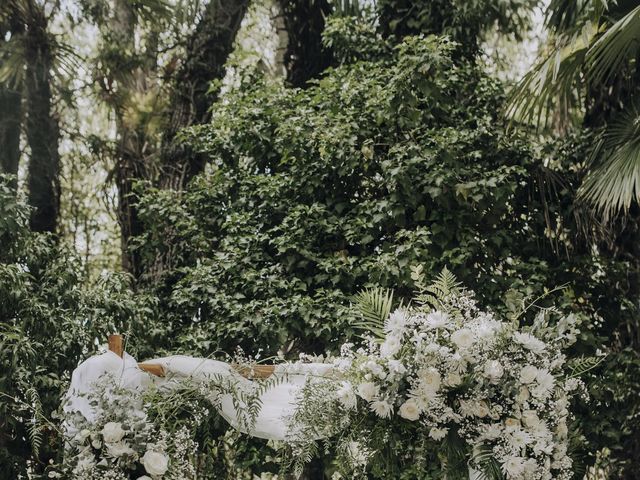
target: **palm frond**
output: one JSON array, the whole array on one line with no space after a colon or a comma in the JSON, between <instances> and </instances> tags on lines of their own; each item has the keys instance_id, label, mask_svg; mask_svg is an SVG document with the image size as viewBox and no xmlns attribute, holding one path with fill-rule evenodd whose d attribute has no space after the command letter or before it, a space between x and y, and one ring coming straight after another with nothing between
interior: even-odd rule
<instances>
[{"instance_id":1,"label":"palm frond","mask_svg":"<svg viewBox=\"0 0 640 480\"><path fill-rule=\"evenodd\" d=\"M491 447L482 446L474 450L473 459L474 463L480 467L479 478L482 480L500 480L504 478L504 476L501 470L500 465L495 458L495 455Z\"/></svg>"},{"instance_id":2,"label":"palm frond","mask_svg":"<svg viewBox=\"0 0 640 480\"><path fill-rule=\"evenodd\" d=\"M590 23L585 25L583 29L573 35L565 35L557 41L556 46L548 55L526 74L510 95L505 112L507 117L513 121L532 125L538 128L547 128L551 122L552 114L556 114L557 123L565 124L569 122L571 111L580 105L580 83L582 70L591 39L595 36L597 31L595 25Z\"/></svg>"},{"instance_id":3,"label":"palm frond","mask_svg":"<svg viewBox=\"0 0 640 480\"><path fill-rule=\"evenodd\" d=\"M592 205L608 219L623 211L628 211L633 201L640 202L640 111L635 107L630 107L612 120L594 149L591 161L597 164L588 175L578 192L578 198Z\"/></svg>"},{"instance_id":4,"label":"palm frond","mask_svg":"<svg viewBox=\"0 0 640 480\"><path fill-rule=\"evenodd\" d=\"M384 337L384 323L390 314L393 303L393 290L378 287L374 287L360 292L354 297L355 306L361 316L361 320L353 322L354 327L371 333L379 337Z\"/></svg>"},{"instance_id":5,"label":"palm frond","mask_svg":"<svg viewBox=\"0 0 640 480\"><path fill-rule=\"evenodd\" d=\"M611 26L590 48L586 58L586 62L589 81L595 84L605 84L618 74L629 61L635 59L640 49L640 5Z\"/></svg>"}]
</instances>

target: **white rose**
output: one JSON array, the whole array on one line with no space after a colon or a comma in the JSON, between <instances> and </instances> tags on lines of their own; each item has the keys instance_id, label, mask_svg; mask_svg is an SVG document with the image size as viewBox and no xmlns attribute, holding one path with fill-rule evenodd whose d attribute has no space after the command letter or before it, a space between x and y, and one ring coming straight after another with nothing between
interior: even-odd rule
<instances>
[{"instance_id":1,"label":"white rose","mask_svg":"<svg viewBox=\"0 0 640 480\"><path fill-rule=\"evenodd\" d=\"M127 444L123 442L118 442L114 443L107 443L107 454L111 457L121 457L126 455L131 456L135 455L135 451Z\"/></svg>"},{"instance_id":2,"label":"white rose","mask_svg":"<svg viewBox=\"0 0 640 480\"><path fill-rule=\"evenodd\" d=\"M139 476L137 480L152 480L151 477L144 475L140 477Z\"/></svg>"},{"instance_id":3,"label":"white rose","mask_svg":"<svg viewBox=\"0 0 640 480\"><path fill-rule=\"evenodd\" d=\"M520 373L520 379L521 383L526 384L531 384L535 380L538 373L538 369L534 366L530 365L525 365L527 366L523 367Z\"/></svg>"},{"instance_id":4,"label":"white rose","mask_svg":"<svg viewBox=\"0 0 640 480\"><path fill-rule=\"evenodd\" d=\"M525 386L520 387L520 388L516 398L517 402L521 404L525 402L530 399L530 394L529 389Z\"/></svg>"},{"instance_id":5,"label":"white rose","mask_svg":"<svg viewBox=\"0 0 640 480\"><path fill-rule=\"evenodd\" d=\"M530 429L535 430L540 426L540 420L536 412L532 410L526 410L522 412L521 418L524 425Z\"/></svg>"},{"instance_id":6,"label":"white rose","mask_svg":"<svg viewBox=\"0 0 640 480\"><path fill-rule=\"evenodd\" d=\"M168 469L168 458L163 454L158 452L147 450L141 461L145 469L150 475L155 476L160 476L164 474Z\"/></svg>"},{"instance_id":7,"label":"white rose","mask_svg":"<svg viewBox=\"0 0 640 480\"><path fill-rule=\"evenodd\" d=\"M371 382L366 382L359 385L357 390L357 394L366 401L370 401L379 394L379 386Z\"/></svg>"},{"instance_id":8,"label":"white rose","mask_svg":"<svg viewBox=\"0 0 640 480\"><path fill-rule=\"evenodd\" d=\"M475 403L473 410L474 415L478 417L483 418L490 414L490 410L489 412L489 407L485 401L479 401Z\"/></svg>"},{"instance_id":9,"label":"white rose","mask_svg":"<svg viewBox=\"0 0 640 480\"><path fill-rule=\"evenodd\" d=\"M357 399L355 393L351 384L343 381L340 387L337 392L337 396L339 401L347 410L351 410L355 408L357 404Z\"/></svg>"},{"instance_id":10,"label":"white rose","mask_svg":"<svg viewBox=\"0 0 640 480\"><path fill-rule=\"evenodd\" d=\"M416 401L413 399L409 399L402 404L399 410L399 414L401 417L410 421L417 421L420 415L420 410L417 405Z\"/></svg>"},{"instance_id":11,"label":"white rose","mask_svg":"<svg viewBox=\"0 0 640 480\"><path fill-rule=\"evenodd\" d=\"M473 345L474 341L472 331L466 328L461 328L463 329L458 330L451 335L451 341L460 349L467 349Z\"/></svg>"},{"instance_id":12,"label":"white rose","mask_svg":"<svg viewBox=\"0 0 640 480\"><path fill-rule=\"evenodd\" d=\"M503 376L504 370L503 366L496 360L490 360L485 363L484 368L484 373L485 377L489 379L490 382L495 383Z\"/></svg>"},{"instance_id":13,"label":"white rose","mask_svg":"<svg viewBox=\"0 0 640 480\"><path fill-rule=\"evenodd\" d=\"M428 368L423 374L421 378L424 386L428 389L434 391L432 392L436 392L440 389L441 383L441 376L438 370L432 368Z\"/></svg>"},{"instance_id":14,"label":"white rose","mask_svg":"<svg viewBox=\"0 0 640 480\"><path fill-rule=\"evenodd\" d=\"M395 336L389 335L382 344L380 348L380 353L383 358L386 358L394 356L400 350L401 346L399 339Z\"/></svg>"},{"instance_id":15,"label":"white rose","mask_svg":"<svg viewBox=\"0 0 640 480\"><path fill-rule=\"evenodd\" d=\"M122 428L121 424L117 422L107 422L104 426L101 432L104 440L107 443L112 443L119 442L124 436L126 432Z\"/></svg>"},{"instance_id":16,"label":"white rose","mask_svg":"<svg viewBox=\"0 0 640 480\"><path fill-rule=\"evenodd\" d=\"M460 385L462 382L462 378L458 373L454 372L448 374L444 381L445 385L449 386L450 387L454 387Z\"/></svg>"}]
</instances>

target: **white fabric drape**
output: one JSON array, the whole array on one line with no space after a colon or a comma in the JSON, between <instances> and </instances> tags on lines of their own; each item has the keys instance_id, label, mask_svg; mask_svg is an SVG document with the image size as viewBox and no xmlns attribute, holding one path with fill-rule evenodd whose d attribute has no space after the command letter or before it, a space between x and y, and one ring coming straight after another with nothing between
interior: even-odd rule
<instances>
[{"instance_id":1,"label":"white fabric drape","mask_svg":"<svg viewBox=\"0 0 640 480\"><path fill-rule=\"evenodd\" d=\"M125 353L123 358L109 351L103 354L92 357L81 364L73 372L71 384L64 409L68 412L77 411L90 421L94 420L96 415L85 396L99 378L106 374L110 374L120 387L132 390L142 390L153 384L165 388L172 388L186 381L193 382L216 382L220 379L227 379L240 391L251 394L256 386L254 382L243 377L234 370L229 364L214 360L178 355L154 359L147 362L162 365L165 371L165 377L156 377L145 372L138 367L135 359ZM247 434L261 438L275 440L284 440L290 437L289 419L295 411L297 398L302 388L309 379L321 378L331 373L333 366L326 364L289 364L277 365L273 375L277 380L258 397L262 405L255 421L248 425L243 419L243 413L235 408L232 395L227 393L219 399L219 413L235 428Z\"/></svg>"}]
</instances>

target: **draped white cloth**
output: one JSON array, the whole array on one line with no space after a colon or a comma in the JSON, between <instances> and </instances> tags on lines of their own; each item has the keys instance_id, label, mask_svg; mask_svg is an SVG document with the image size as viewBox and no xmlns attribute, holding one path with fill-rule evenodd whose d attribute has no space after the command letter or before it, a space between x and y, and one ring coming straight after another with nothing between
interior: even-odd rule
<instances>
[{"instance_id":1,"label":"draped white cloth","mask_svg":"<svg viewBox=\"0 0 640 480\"><path fill-rule=\"evenodd\" d=\"M123 358L110 351L103 354L92 357L81 364L74 370L64 410L68 412L77 411L90 421L95 419L96 413L90 405L86 397L100 377L110 374L120 387L132 390L143 390L153 384L163 388L174 388L186 382L216 383L223 379L229 380L236 390L242 391L249 395L253 393L256 386L254 382L243 377L228 364L220 361L178 355L154 359L147 362L162 365L165 371L165 377L157 377L141 370L134 358L125 353ZM235 428L247 434L261 438L275 440L284 440L291 437L292 432L288 421L296 410L299 393L308 380L328 376L332 371L332 364L285 364L276 366L273 376L279 380L270 382L270 386L258 396L261 406L257 417L249 424L244 419L243 412L235 408L232 394L224 393L219 400L219 413Z\"/></svg>"}]
</instances>

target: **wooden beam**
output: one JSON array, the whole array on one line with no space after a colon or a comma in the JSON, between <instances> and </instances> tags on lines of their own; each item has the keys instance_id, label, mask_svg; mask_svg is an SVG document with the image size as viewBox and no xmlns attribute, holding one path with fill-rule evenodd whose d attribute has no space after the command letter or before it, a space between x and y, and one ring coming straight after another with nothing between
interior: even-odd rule
<instances>
[{"instance_id":1,"label":"wooden beam","mask_svg":"<svg viewBox=\"0 0 640 480\"><path fill-rule=\"evenodd\" d=\"M113 334L108 336L108 346L109 350L115 353L120 357L123 357L124 350L123 337L119 334Z\"/></svg>"},{"instance_id":2,"label":"wooden beam","mask_svg":"<svg viewBox=\"0 0 640 480\"><path fill-rule=\"evenodd\" d=\"M265 379L269 377L274 373L275 365L256 365L248 366L232 365L233 368L244 377L248 379ZM115 353L122 358L124 353L124 344L122 335L118 334L113 334L108 336L108 346L109 350ZM160 377L164 377L166 373L163 366L159 364L149 363L138 363L138 367L142 370L150 374Z\"/></svg>"}]
</instances>

